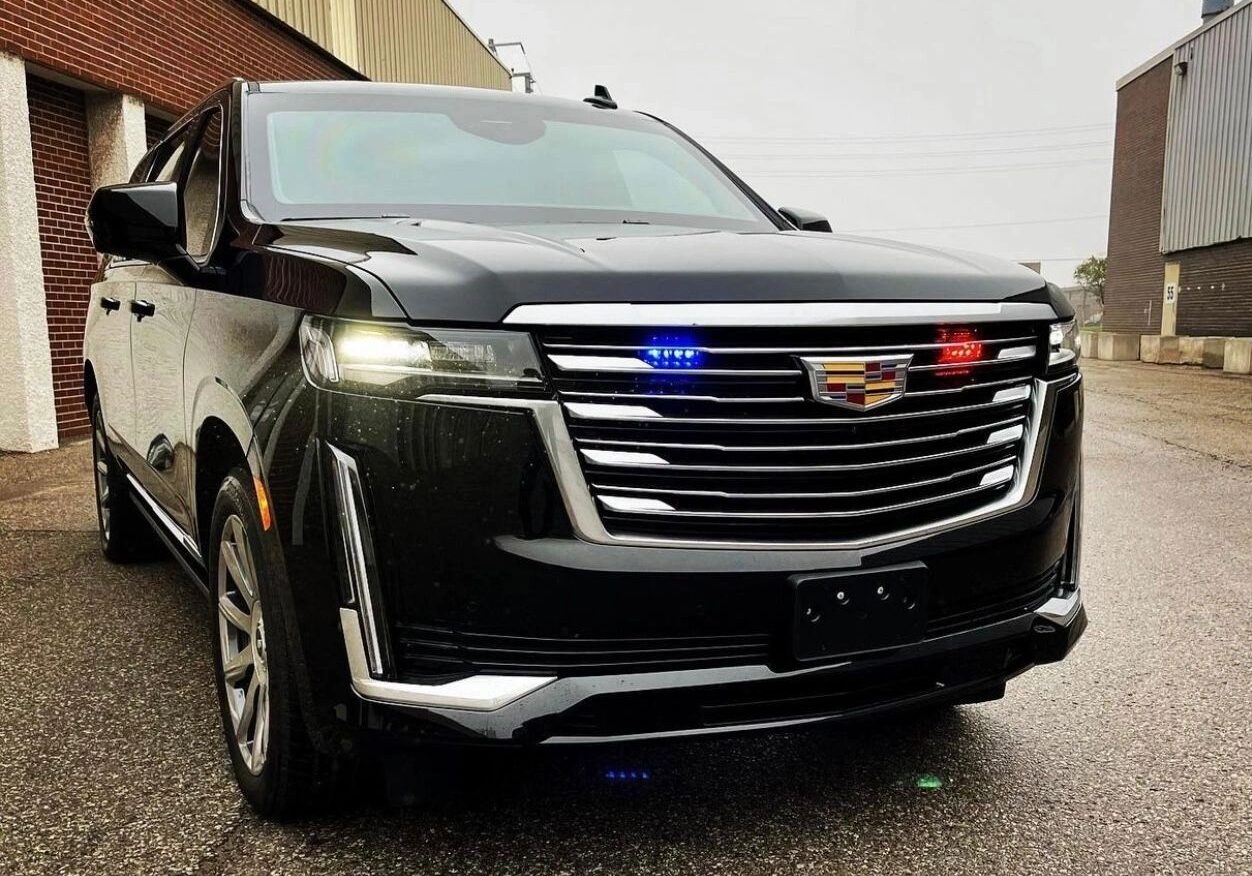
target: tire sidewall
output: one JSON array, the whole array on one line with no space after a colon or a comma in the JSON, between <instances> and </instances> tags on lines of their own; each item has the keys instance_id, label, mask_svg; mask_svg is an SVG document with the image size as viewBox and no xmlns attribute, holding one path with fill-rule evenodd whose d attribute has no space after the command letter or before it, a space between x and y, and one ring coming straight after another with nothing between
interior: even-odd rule
<instances>
[{"instance_id":1,"label":"tire sidewall","mask_svg":"<svg viewBox=\"0 0 1252 876\"><path fill-rule=\"evenodd\" d=\"M134 540L140 536L135 527L127 525L138 514L129 504L129 488L123 471L111 452L104 424L103 409L98 395L92 399L91 409L93 468L93 491L96 501L97 530L101 550L108 559L114 562L128 562L141 555L150 542L139 543ZM103 440L100 459L105 464L107 471L105 476L109 487L109 509L111 517L110 531L106 534L103 522L98 480L95 472L97 437Z\"/></svg>"},{"instance_id":2,"label":"tire sidewall","mask_svg":"<svg viewBox=\"0 0 1252 876\"><path fill-rule=\"evenodd\" d=\"M110 539L112 532L106 533L103 521L103 510L101 501L97 463L103 462L108 470L106 477L110 482L113 480L114 464L108 452L104 429L102 409L98 395L92 399L90 412L92 428L92 480L95 499L98 536L102 550L107 556L110 552ZM109 485L112 500L112 483ZM102 442L104 447L97 450Z\"/></svg>"},{"instance_id":3,"label":"tire sidewall","mask_svg":"<svg viewBox=\"0 0 1252 876\"><path fill-rule=\"evenodd\" d=\"M224 739L237 781L245 797L260 811L270 810L279 792L284 759L288 756L294 700L288 653L286 624L276 589L282 580L270 535L261 526L250 474L242 468L236 468L226 478L219 490L212 515L207 555L212 608L210 629L214 660L214 679L217 690ZM243 521L257 576L257 586L265 621L266 662L269 675L270 734L265 761L259 773L253 774L244 763L233 737L233 726L225 694L217 601L217 583L220 543L225 522L233 513Z\"/></svg>"}]
</instances>

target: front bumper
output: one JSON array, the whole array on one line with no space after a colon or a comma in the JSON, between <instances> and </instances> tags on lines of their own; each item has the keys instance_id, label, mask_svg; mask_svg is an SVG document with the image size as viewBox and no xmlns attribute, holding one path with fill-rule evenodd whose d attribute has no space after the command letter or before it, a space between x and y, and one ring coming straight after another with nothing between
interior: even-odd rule
<instances>
[{"instance_id":1,"label":"front bumper","mask_svg":"<svg viewBox=\"0 0 1252 876\"><path fill-rule=\"evenodd\" d=\"M308 707L327 732L326 739L364 729L468 741L553 742L710 733L820 721L934 701L991 698L1006 680L1032 666L1062 659L1086 626L1071 559L1076 556L1082 406L1079 382L1058 385L1040 428L1038 460L1020 505L984 519L890 542L825 549L704 550L678 546L603 544L585 538L553 471L555 463L531 411L424 402L417 404L312 393L304 415L287 417L289 440L273 456L287 477L269 475L278 518L296 521L284 549L292 585ZM781 633L784 591L793 575L925 563L946 617L916 645L798 665ZM576 650L586 643L646 640L679 646L734 640L713 659L675 661ZM356 569L344 538L370 546ZM353 479L338 478L335 459L353 459ZM367 643L363 632L372 627L392 640ZM347 507L359 516L360 532L345 526ZM507 647L525 655L511 663L499 656Z\"/></svg>"},{"instance_id":2,"label":"front bumper","mask_svg":"<svg viewBox=\"0 0 1252 876\"><path fill-rule=\"evenodd\" d=\"M981 628L928 640L884 654L780 673L765 665L562 678L479 675L442 685L391 684L370 678L351 612L345 610L344 624L356 693L364 699L390 707L412 719L432 722L472 739L554 743L629 741L661 737L731 733L816 723L969 698L995 698L1006 680L1036 665L1060 661L1072 649L1088 624L1080 590L1053 597L1033 612Z\"/></svg>"}]
</instances>

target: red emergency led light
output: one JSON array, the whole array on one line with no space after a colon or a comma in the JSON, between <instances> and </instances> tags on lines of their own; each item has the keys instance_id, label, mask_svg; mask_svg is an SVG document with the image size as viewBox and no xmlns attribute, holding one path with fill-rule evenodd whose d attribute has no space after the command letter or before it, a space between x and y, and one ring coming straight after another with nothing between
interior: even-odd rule
<instances>
[{"instance_id":1,"label":"red emergency led light","mask_svg":"<svg viewBox=\"0 0 1252 876\"><path fill-rule=\"evenodd\" d=\"M983 343L977 339L974 330L967 328L945 329L939 331L938 342L946 345L939 350L938 365L958 366L981 360L983 356Z\"/></svg>"}]
</instances>

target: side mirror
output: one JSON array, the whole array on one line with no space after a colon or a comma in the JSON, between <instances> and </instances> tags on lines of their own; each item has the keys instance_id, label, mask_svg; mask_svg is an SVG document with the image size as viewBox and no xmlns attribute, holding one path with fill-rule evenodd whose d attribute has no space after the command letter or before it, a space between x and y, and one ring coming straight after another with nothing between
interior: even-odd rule
<instances>
[{"instance_id":1,"label":"side mirror","mask_svg":"<svg viewBox=\"0 0 1252 876\"><path fill-rule=\"evenodd\" d=\"M101 253L153 262L163 261L183 254L182 219L176 182L154 182L110 186L101 188L94 193L87 210L87 227L94 246Z\"/></svg>"},{"instance_id":2,"label":"side mirror","mask_svg":"<svg viewBox=\"0 0 1252 876\"><path fill-rule=\"evenodd\" d=\"M817 213L799 208L779 207L778 212L798 229L803 231L832 232L832 228L827 218Z\"/></svg>"}]
</instances>

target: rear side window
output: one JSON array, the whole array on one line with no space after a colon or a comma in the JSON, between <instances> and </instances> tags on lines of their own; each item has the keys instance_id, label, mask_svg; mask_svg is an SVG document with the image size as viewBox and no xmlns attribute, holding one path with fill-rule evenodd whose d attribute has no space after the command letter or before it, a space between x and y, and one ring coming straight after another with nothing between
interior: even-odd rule
<instances>
[{"instance_id":1,"label":"rear side window","mask_svg":"<svg viewBox=\"0 0 1252 876\"><path fill-rule=\"evenodd\" d=\"M183 198L186 235L186 249L193 258L203 259L211 253L216 242L218 226L221 143L221 112L214 111L204 126L196 149L187 172Z\"/></svg>"}]
</instances>

